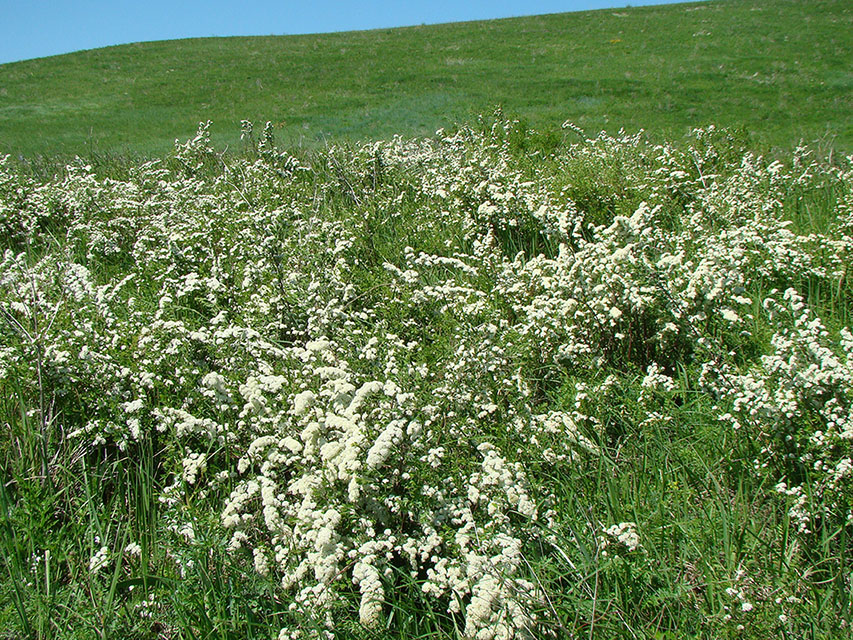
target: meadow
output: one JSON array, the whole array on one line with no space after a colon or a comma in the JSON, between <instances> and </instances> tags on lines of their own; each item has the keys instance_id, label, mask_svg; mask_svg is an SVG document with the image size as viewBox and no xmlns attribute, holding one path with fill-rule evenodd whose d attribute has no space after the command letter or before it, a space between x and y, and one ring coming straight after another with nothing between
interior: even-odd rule
<instances>
[{"instance_id":1,"label":"meadow","mask_svg":"<svg viewBox=\"0 0 853 640\"><path fill-rule=\"evenodd\" d=\"M851 8L842 1L731 0L356 33L142 43L0 66L0 640L112 638L428 640L853 638L853 205Z\"/></svg>"},{"instance_id":2,"label":"meadow","mask_svg":"<svg viewBox=\"0 0 853 640\"><path fill-rule=\"evenodd\" d=\"M682 139L693 127L710 125L746 129L758 145L788 150L801 140L818 148L849 150L853 141L853 74L849 63L853 49L853 11L846 0L725 0L710 2L616 9L489 21L322 35L198 39L132 44L0 65L0 150L18 158L116 154L151 157L168 153L176 141L192 137L199 121L213 120L212 140L217 148L239 149L239 121L273 122L278 139L289 147L321 148L328 142L431 135L439 128L472 121L499 106L540 131L557 126L568 119L590 132L649 131L659 141Z\"/></svg>"},{"instance_id":3,"label":"meadow","mask_svg":"<svg viewBox=\"0 0 853 640\"><path fill-rule=\"evenodd\" d=\"M853 248L853 159L798 147L781 160L755 155L738 134L710 126L675 144L657 144L640 135L588 135L567 121L557 136L535 132L499 113L426 139L401 138L293 155L274 144L273 129L244 122L242 155L229 157L212 145L208 122L166 156L99 175L80 160L48 180L35 177L6 158L0 164L0 413L3 480L0 490L0 625L4 638L437 638L485 640L539 638L851 638L853 486L853 348L850 265Z\"/></svg>"}]
</instances>

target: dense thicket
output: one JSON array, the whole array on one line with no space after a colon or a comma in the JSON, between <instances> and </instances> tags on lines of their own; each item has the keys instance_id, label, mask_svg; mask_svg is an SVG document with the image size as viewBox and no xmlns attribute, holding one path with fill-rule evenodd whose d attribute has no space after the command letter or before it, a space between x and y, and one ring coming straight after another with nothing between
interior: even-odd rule
<instances>
[{"instance_id":1,"label":"dense thicket","mask_svg":"<svg viewBox=\"0 0 853 640\"><path fill-rule=\"evenodd\" d=\"M853 247L853 166L850 158L824 161L803 147L774 162L753 154L726 131L704 128L677 145L652 145L639 136L589 138L567 123L563 136L542 136L499 118L427 139L391 141L294 157L274 147L268 128L245 157L224 159L211 148L207 128L162 160L96 172L79 162L42 181L0 163L0 323L2 623L13 637L316 637L496 638L587 637L838 637L849 633L853 512L853 345L849 269Z\"/></svg>"}]
</instances>

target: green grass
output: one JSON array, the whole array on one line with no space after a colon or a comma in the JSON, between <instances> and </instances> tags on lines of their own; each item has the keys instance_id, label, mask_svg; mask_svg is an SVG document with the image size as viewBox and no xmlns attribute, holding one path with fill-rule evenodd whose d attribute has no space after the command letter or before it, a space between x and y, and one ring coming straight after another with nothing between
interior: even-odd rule
<instances>
[{"instance_id":1,"label":"green grass","mask_svg":"<svg viewBox=\"0 0 853 640\"><path fill-rule=\"evenodd\" d=\"M199 121L213 120L216 145L238 148L239 120L272 121L279 140L290 146L319 146L328 140L380 139L395 134L423 136L498 106L542 129L569 119L589 132L645 129L657 137L680 138L690 127L708 124L747 128L761 144L789 148L800 141L849 151L853 142L853 8L844 0L722 0L713 2L607 10L477 22L321 35L193 39L125 45L0 65L0 151L26 157L107 153L159 155L193 134Z\"/></svg>"}]
</instances>

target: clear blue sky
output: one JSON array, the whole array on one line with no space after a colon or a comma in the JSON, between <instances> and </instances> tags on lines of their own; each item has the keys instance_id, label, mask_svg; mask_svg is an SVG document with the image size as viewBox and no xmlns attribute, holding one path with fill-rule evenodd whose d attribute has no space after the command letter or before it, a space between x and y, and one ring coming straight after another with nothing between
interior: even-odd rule
<instances>
[{"instance_id":1,"label":"clear blue sky","mask_svg":"<svg viewBox=\"0 0 853 640\"><path fill-rule=\"evenodd\" d=\"M52 55L124 43L195 37L243 35L276 35L341 31L495 18L604 8L673 3L680 0L436 0L423 1L367 0L351 2L328 0L141 0L0 0L0 63Z\"/></svg>"}]
</instances>

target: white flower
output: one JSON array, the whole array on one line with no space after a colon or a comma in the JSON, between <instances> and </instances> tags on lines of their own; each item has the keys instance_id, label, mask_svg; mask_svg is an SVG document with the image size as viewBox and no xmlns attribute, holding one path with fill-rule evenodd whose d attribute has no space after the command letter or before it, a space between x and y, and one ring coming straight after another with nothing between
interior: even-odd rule
<instances>
[{"instance_id":1,"label":"white flower","mask_svg":"<svg viewBox=\"0 0 853 640\"><path fill-rule=\"evenodd\" d=\"M367 467L374 469L382 465L392 453L393 448L401 442L403 434L402 428L403 422L398 420L390 422L387 426L380 434L375 442L368 451L367 460Z\"/></svg>"},{"instance_id":2,"label":"white flower","mask_svg":"<svg viewBox=\"0 0 853 640\"><path fill-rule=\"evenodd\" d=\"M89 570L93 573L97 573L108 565L110 561L109 555L110 551L107 546L103 546L89 559Z\"/></svg>"},{"instance_id":3,"label":"white flower","mask_svg":"<svg viewBox=\"0 0 853 640\"><path fill-rule=\"evenodd\" d=\"M624 523L615 524L605 529L605 534L611 539L624 546L628 552L633 552L642 549L640 538L636 530L636 524L632 522L622 522ZM605 539L604 547L608 546Z\"/></svg>"},{"instance_id":4,"label":"white flower","mask_svg":"<svg viewBox=\"0 0 853 640\"><path fill-rule=\"evenodd\" d=\"M727 321L734 324L740 322L740 316L733 310L729 308L724 308L721 313L722 317Z\"/></svg>"},{"instance_id":5,"label":"white flower","mask_svg":"<svg viewBox=\"0 0 853 640\"><path fill-rule=\"evenodd\" d=\"M384 592L379 571L373 566L365 562L357 562L353 569L353 582L357 584L362 595L359 610L359 620L365 627L373 629L379 626L383 606Z\"/></svg>"}]
</instances>

